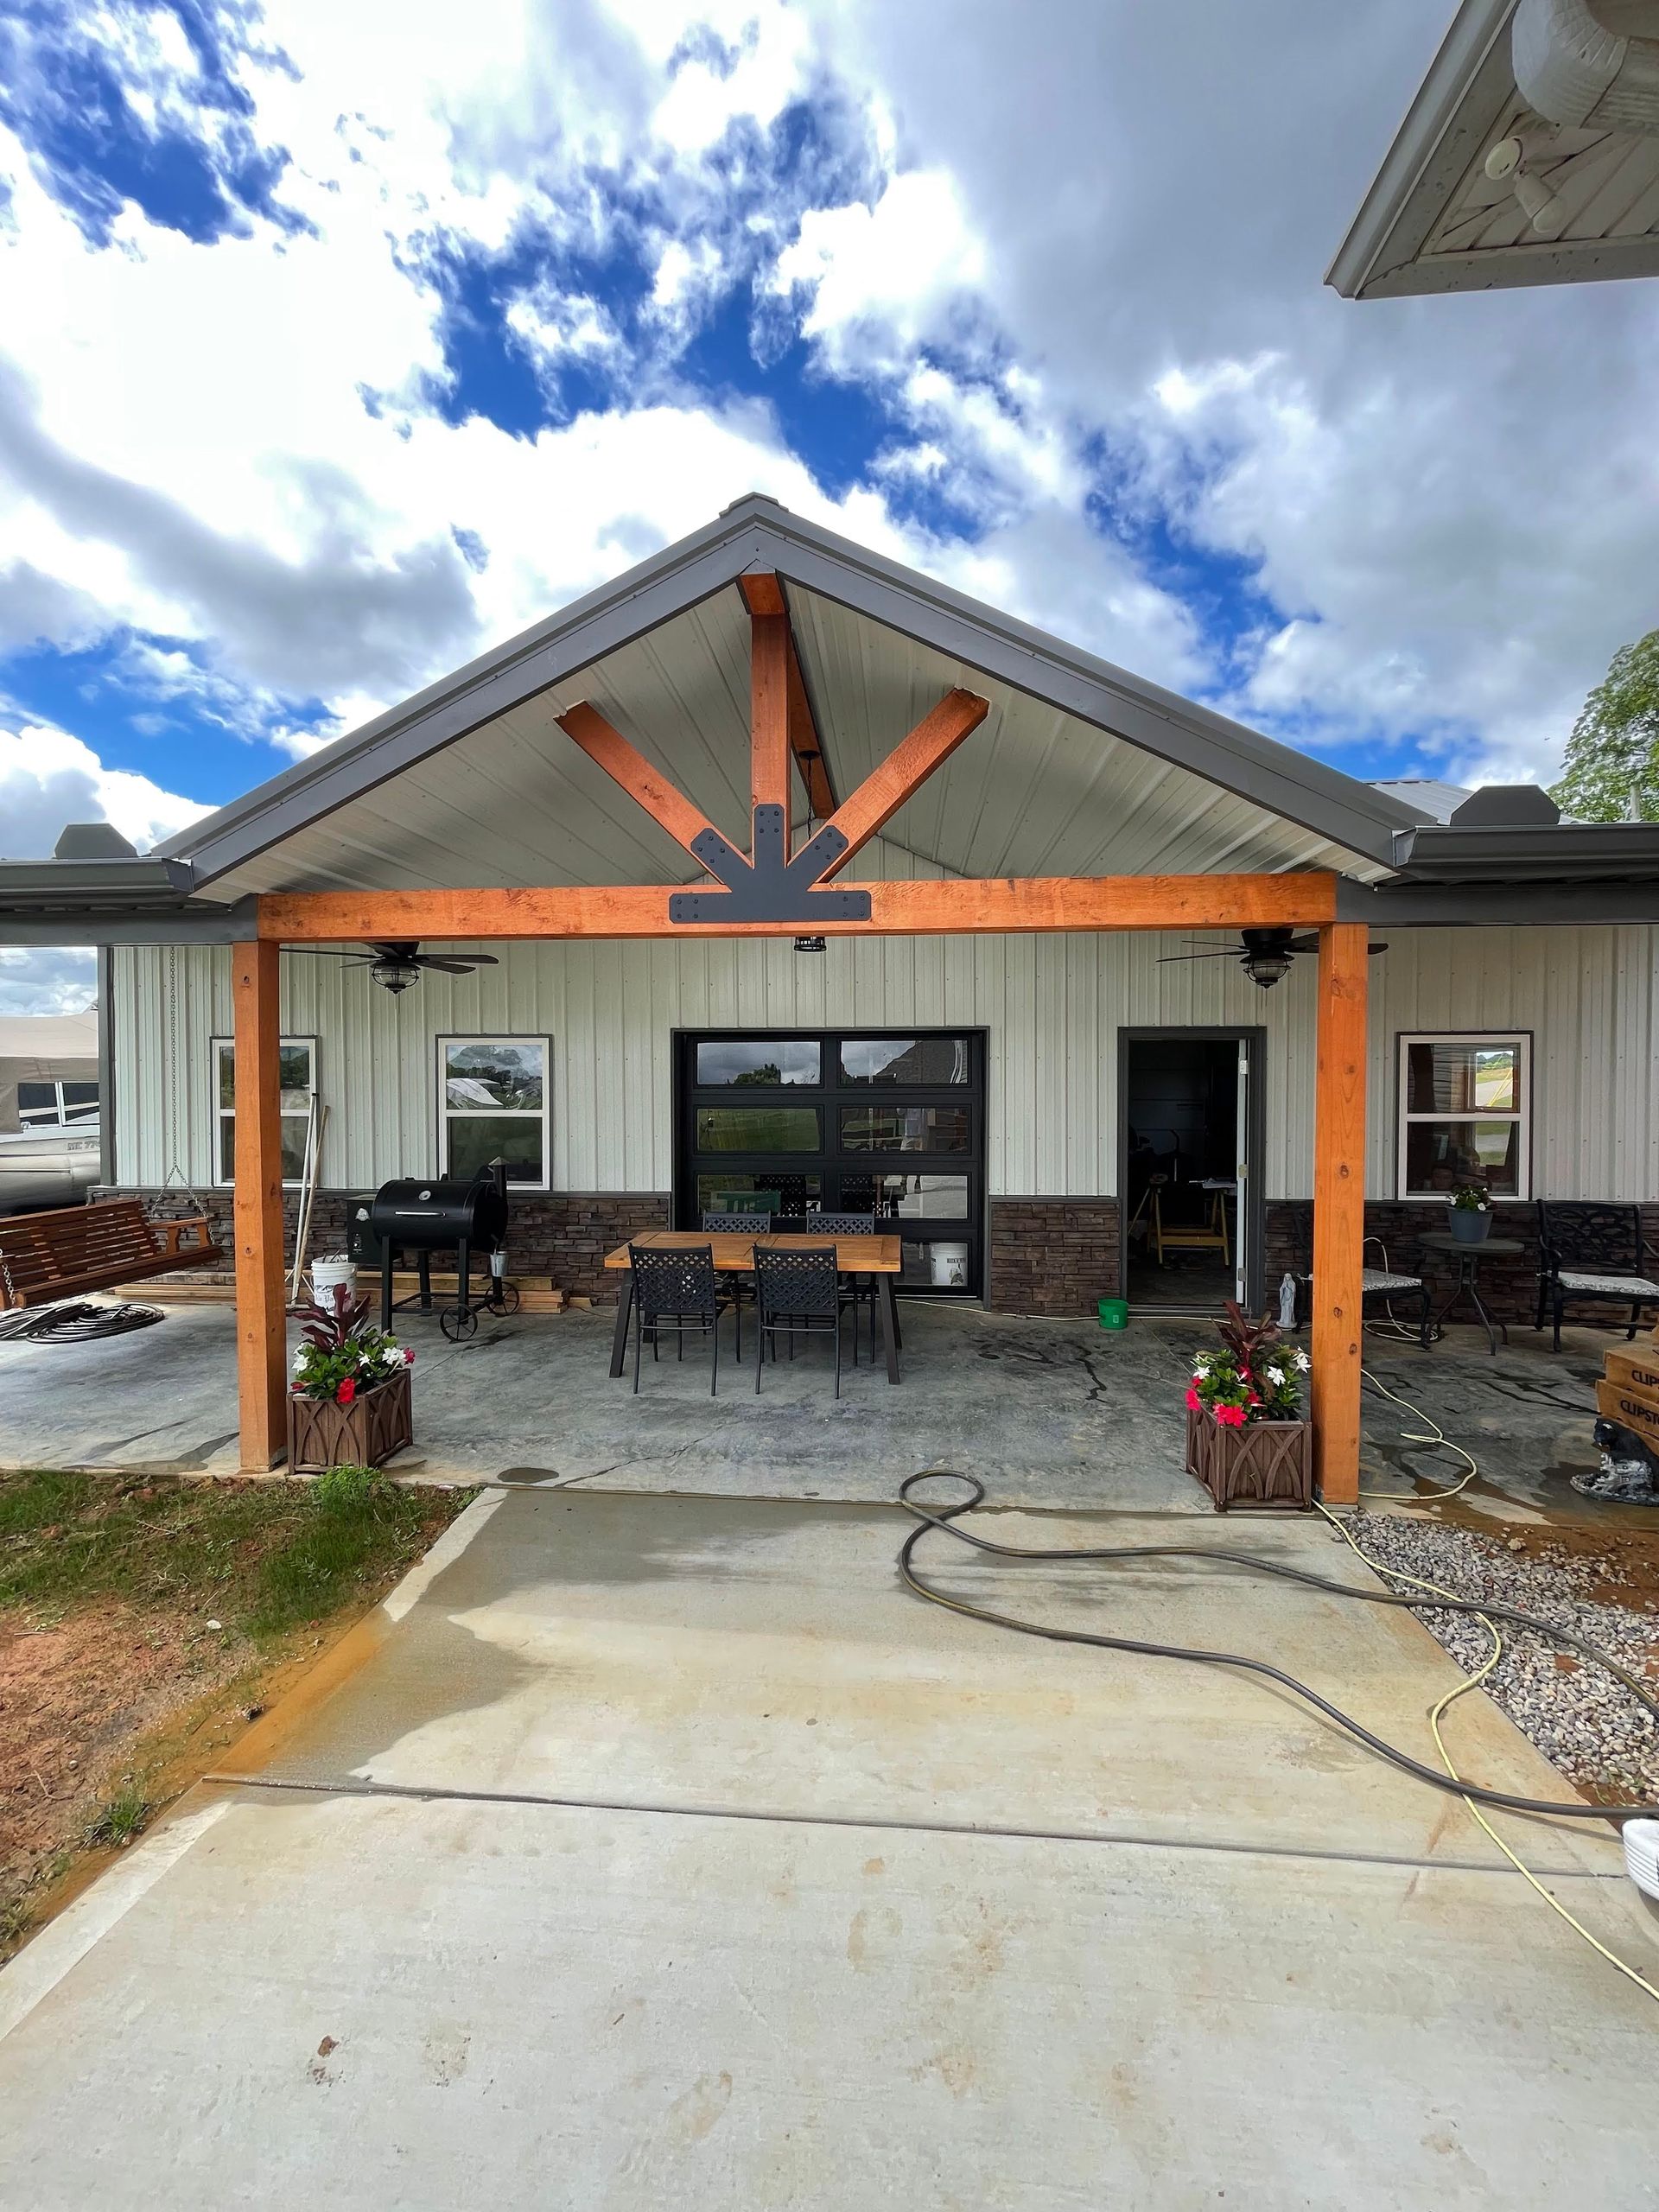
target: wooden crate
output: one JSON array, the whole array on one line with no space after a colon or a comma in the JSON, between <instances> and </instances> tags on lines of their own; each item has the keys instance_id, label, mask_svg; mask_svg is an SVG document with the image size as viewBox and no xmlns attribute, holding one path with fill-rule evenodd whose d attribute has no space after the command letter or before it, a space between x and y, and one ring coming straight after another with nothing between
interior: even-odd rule
<instances>
[{"instance_id":1,"label":"wooden crate","mask_svg":"<svg viewBox=\"0 0 1659 2212\"><path fill-rule=\"evenodd\" d=\"M1605 1379L1597 1385L1597 1409L1605 1418L1616 1421L1641 1439L1650 1450L1659 1452L1659 1399Z\"/></svg>"},{"instance_id":2,"label":"wooden crate","mask_svg":"<svg viewBox=\"0 0 1659 2212\"><path fill-rule=\"evenodd\" d=\"M1640 1352L1609 1351L1605 1357L1605 1378L1606 1382L1659 1405L1659 1356Z\"/></svg>"},{"instance_id":3,"label":"wooden crate","mask_svg":"<svg viewBox=\"0 0 1659 2212\"><path fill-rule=\"evenodd\" d=\"M412 1441L410 1377L407 1368L344 1405L291 1392L289 1398L289 1465L290 1472L320 1472L336 1465L379 1465Z\"/></svg>"}]
</instances>

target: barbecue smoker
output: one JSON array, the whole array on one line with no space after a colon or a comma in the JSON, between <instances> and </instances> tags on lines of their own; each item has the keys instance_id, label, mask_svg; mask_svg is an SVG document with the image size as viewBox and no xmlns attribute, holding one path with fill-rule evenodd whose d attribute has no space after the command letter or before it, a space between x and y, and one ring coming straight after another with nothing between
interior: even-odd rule
<instances>
[{"instance_id":1,"label":"barbecue smoker","mask_svg":"<svg viewBox=\"0 0 1659 2212\"><path fill-rule=\"evenodd\" d=\"M476 1332L480 1309L504 1315L516 1310L519 1300L516 1287L505 1281L505 1237L508 1217L505 1168L499 1166L467 1185L459 1181L401 1179L383 1184L368 1205L366 1228L379 1247L382 1280L381 1326L390 1332L393 1313L417 1304L422 1312L432 1311L430 1256L434 1250L454 1250L457 1254L457 1303L440 1311L440 1326L445 1337L454 1341ZM406 1255L414 1255L419 1276L419 1293L393 1303L393 1267ZM476 1300L471 1294L470 1268L475 1255L488 1260L488 1287Z\"/></svg>"}]
</instances>

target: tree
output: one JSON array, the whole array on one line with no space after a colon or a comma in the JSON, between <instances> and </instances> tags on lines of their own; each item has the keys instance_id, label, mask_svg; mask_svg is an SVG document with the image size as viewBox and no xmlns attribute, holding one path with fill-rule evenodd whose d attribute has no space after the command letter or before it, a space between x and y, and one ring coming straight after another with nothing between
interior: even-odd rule
<instances>
[{"instance_id":1,"label":"tree","mask_svg":"<svg viewBox=\"0 0 1659 2212\"><path fill-rule=\"evenodd\" d=\"M1659 820L1659 629L1616 652L1605 681L1591 692L1578 718L1567 746L1563 775L1551 793L1565 813L1589 821Z\"/></svg>"}]
</instances>

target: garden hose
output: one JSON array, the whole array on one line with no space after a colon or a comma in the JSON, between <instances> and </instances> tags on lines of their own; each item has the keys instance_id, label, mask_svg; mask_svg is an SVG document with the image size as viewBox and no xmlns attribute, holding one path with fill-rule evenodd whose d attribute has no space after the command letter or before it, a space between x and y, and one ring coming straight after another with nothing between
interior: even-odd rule
<instances>
[{"instance_id":1,"label":"garden hose","mask_svg":"<svg viewBox=\"0 0 1659 2212\"><path fill-rule=\"evenodd\" d=\"M1000 1544L954 1524L960 1516L982 1503L986 1487L977 1478L955 1470L938 1468L914 1472L899 1484L899 1501L917 1522L899 1548L897 1562L902 1580L918 1597L986 1624L1058 1642L1230 1668L1256 1675L1287 1689L1388 1763L1446 1794L1493 1808L1539 1815L1613 1821L1659 1816L1659 1805L1607 1805L1539 1800L1479 1785L1427 1765L1377 1735L1307 1685L1266 1660L1223 1651L1049 1625L996 1611L949 1596L924 1580L912 1565L916 1547L931 1529L995 1558L1022 1563L1119 1562L1153 1558L1184 1558L1235 1566L1292 1580L1336 1596L1420 1611L1453 1611L1522 1624L1593 1660L1634 1696L1651 1718L1659 1722L1659 1702L1626 1669L1588 1641L1529 1613L1501 1604L1361 1588L1241 1549L1159 1544L1082 1548L1033 1549ZM917 1484L944 1479L963 1484L969 1495L933 1511L912 1496Z\"/></svg>"}]
</instances>

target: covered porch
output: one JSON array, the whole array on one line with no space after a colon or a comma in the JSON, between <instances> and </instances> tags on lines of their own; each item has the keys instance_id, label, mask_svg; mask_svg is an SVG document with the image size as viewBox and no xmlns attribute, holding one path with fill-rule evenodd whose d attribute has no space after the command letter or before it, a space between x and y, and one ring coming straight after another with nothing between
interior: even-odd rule
<instances>
[{"instance_id":1,"label":"covered porch","mask_svg":"<svg viewBox=\"0 0 1659 2212\"><path fill-rule=\"evenodd\" d=\"M918 1469L944 1465L978 1475L994 1503L1041 1510L1210 1513L1210 1497L1184 1470L1183 1394L1193 1351L1211 1337L1201 1322L1138 1319L1122 1334L1091 1323L995 1314L959 1304L911 1301L905 1309L905 1383L893 1389L880 1363L844 1369L841 1400L831 1397L828 1352L820 1343L767 1369L757 1398L750 1341L741 1364L722 1357L720 1395L709 1397L706 1363L646 1358L640 1395L607 1372L613 1318L607 1310L486 1321L467 1343L448 1344L433 1323L409 1319L403 1339L416 1347L416 1446L392 1466L411 1479L881 1503ZM236 1472L236 1316L226 1305L175 1306L159 1328L74 1347L0 1342L5 1465ZM1560 1357L1524 1328L1493 1358L1478 1329L1456 1326L1431 1351L1368 1331L1364 1367L1477 1456L1483 1471L1465 1503L1495 1520L1630 1516L1573 1492L1570 1477L1597 1464L1591 1433L1606 1332L1569 1327ZM1462 1463L1407 1439L1421 1423L1369 1387L1362 1394L1357 1486L1411 1498L1456 1479Z\"/></svg>"}]
</instances>

